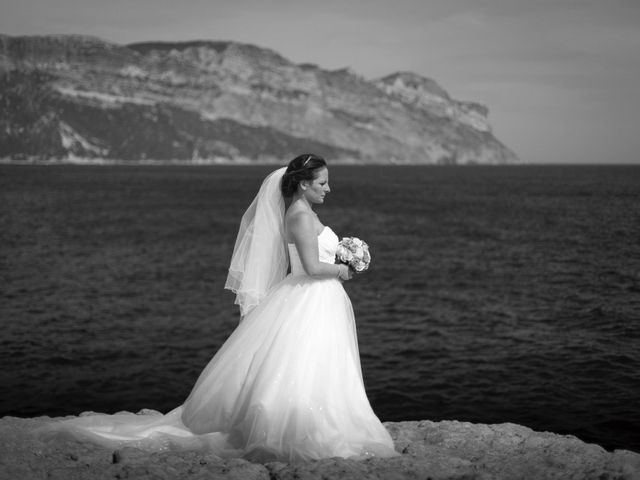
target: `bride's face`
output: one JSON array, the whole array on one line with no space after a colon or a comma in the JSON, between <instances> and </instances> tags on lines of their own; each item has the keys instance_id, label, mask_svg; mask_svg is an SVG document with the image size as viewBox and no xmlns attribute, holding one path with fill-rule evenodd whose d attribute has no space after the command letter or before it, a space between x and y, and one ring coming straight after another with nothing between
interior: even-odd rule
<instances>
[{"instance_id":1,"label":"bride's face","mask_svg":"<svg viewBox=\"0 0 640 480\"><path fill-rule=\"evenodd\" d=\"M303 190L303 194L311 204L323 204L325 195L330 192L328 169L324 167L317 170L313 181L305 181L301 183Z\"/></svg>"}]
</instances>

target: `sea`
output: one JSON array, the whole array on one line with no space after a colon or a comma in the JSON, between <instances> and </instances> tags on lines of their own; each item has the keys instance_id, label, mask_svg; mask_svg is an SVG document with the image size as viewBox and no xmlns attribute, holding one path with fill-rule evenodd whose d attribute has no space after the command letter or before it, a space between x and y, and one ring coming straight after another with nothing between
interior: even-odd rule
<instances>
[{"instance_id":1,"label":"sea","mask_svg":"<svg viewBox=\"0 0 640 480\"><path fill-rule=\"evenodd\" d=\"M424 420L522 424L535 430L574 435L587 442L640 452L640 166L534 165L502 166L331 166L329 195L316 213L341 236L357 236L369 243L372 255L371 269L344 284L355 309L363 376L371 404L382 421ZM165 412L183 403L203 367L239 323L233 294L222 289L241 216L272 166L10 165L0 165L0 416L76 415L84 411L111 412L149 408Z\"/></svg>"}]
</instances>

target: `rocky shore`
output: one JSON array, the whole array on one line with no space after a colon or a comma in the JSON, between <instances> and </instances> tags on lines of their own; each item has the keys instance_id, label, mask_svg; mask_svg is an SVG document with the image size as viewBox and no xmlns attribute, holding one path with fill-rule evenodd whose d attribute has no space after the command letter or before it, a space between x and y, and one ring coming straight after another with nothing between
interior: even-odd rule
<instances>
[{"instance_id":1,"label":"rocky shore","mask_svg":"<svg viewBox=\"0 0 640 480\"><path fill-rule=\"evenodd\" d=\"M51 420L47 417L29 418L3 417L0 421L0 476L1 480L54 479L65 480L84 479L240 479L244 480L309 479L429 479L434 480L461 479L580 479L609 480L640 479L640 454L624 450L609 452L597 445L584 443L575 437L536 431L510 423L490 425L451 421L389 422L385 423L401 456L393 459L379 459L355 460L335 458L295 465L280 463L257 464L240 459L225 459L199 452L177 452L147 453L130 447L114 451L70 440L44 444L31 434L32 430Z\"/></svg>"}]
</instances>

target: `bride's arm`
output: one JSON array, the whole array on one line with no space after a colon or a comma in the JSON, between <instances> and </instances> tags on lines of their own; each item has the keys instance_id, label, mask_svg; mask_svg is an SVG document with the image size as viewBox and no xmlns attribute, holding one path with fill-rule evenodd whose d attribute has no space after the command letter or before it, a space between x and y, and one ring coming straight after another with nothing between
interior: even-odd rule
<instances>
[{"instance_id":1,"label":"bride's arm","mask_svg":"<svg viewBox=\"0 0 640 480\"><path fill-rule=\"evenodd\" d=\"M332 264L320 262L319 258L318 241L318 236L315 230L313 218L308 214L304 213L300 213L290 218L290 231L303 266L306 273L311 276L329 276L338 277L347 281L350 277L350 272L348 266L341 264Z\"/></svg>"}]
</instances>

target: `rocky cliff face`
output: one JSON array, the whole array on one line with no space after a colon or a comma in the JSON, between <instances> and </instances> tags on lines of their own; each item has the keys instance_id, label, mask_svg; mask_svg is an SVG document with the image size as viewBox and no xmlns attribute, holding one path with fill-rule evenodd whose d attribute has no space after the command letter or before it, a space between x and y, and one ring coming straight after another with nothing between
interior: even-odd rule
<instances>
[{"instance_id":1,"label":"rocky cliff face","mask_svg":"<svg viewBox=\"0 0 640 480\"><path fill-rule=\"evenodd\" d=\"M410 73L396 73L371 82L347 69L329 71L310 64L294 64L271 50L232 42L141 43L122 46L85 36L0 37L0 157L48 159L101 158L125 160L232 161L283 161L305 151L316 152L332 160L372 163L515 163L518 157L495 138L487 119L488 109L479 104L454 100L435 81Z\"/></svg>"}]
</instances>

